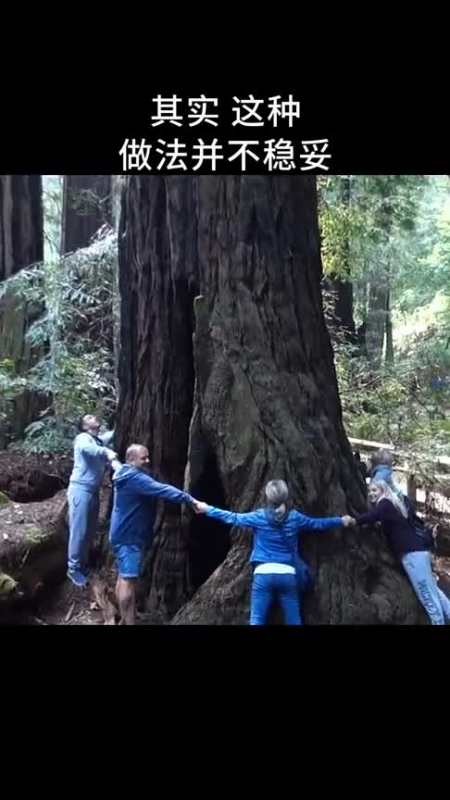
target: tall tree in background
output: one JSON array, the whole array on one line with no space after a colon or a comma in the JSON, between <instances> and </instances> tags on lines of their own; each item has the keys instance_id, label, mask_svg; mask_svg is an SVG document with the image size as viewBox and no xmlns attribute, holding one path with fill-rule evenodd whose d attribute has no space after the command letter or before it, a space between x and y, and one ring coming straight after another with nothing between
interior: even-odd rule
<instances>
[{"instance_id":1,"label":"tall tree in background","mask_svg":"<svg viewBox=\"0 0 450 800\"><path fill-rule=\"evenodd\" d=\"M384 350L386 363L392 363L394 359L392 309L397 280L403 265L411 256L411 240L414 233L419 203L426 184L425 176L360 176L355 183L359 208L358 239L353 250L355 261L353 267L359 277L356 281L359 304L366 329L366 339L367 355L375 367L380 366Z\"/></svg>"},{"instance_id":2,"label":"tall tree in background","mask_svg":"<svg viewBox=\"0 0 450 800\"><path fill-rule=\"evenodd\" d=\"M94 176L71 175L64 176L61 245L62 255L88 245L91 238L103 224L111 225L113 216L112 207L112 176Z\"/></svg>"},{"instance_id":3,"label":"tall tree in background","mask_svg":"<svg viewBox=\"0 0 450 800\"><path fill-rule=\"evenodd\" d=\"M261 503L264 483L275 476L288 480L295 503L314 515L333 514L364 507L364 486L344 432L330 342L324 322L320 287L321 271L315 180L308 177L193 176L167 177L128 177L123 194L119 262L122 311L118 434L121 452L133 440L150 446L153 472L161 479L180 485L184 473L190 493L207 501L238 510L247 510ZM172 619L175 623L246 623L249 589L249 534L238 530L225 535L207 520L181 519L177 507L162 509L150 570L149 608L168 620L194 588L196 592ZM378 535L340 530L328 535L305 537L305 548L316 575L315 589L306 604L306 621L317 623L414 623L424 618L413 593Z\"/></svg>"},{"instance_id":4,"label":"tall tree in background","mask_svg":"<svg viewBox=\"0 0 450 800\"><path fill-rule=\"evenodd\" d=\"M15 274L21 269L43 259L43 221L41 176L33 175L2 175L0 179L0 282ZM26 331L33 320L40 313L40 309L19 301L12 293L8 291L0 301L0 362L9 363L15 375L22 375L29 369L33 362L34 355L25 337ZM20 436L42 406L41 401L35 393L26 391L15 398L10 435ZM5 446L6 438L5 434L0 436L0 445Z\"/></svg>"},{"instance_id":5,"label":"tall tree in background","mask_svg":"<svg viewBox=\"0 0 450 800\"><path fill-rule=\"evenodd\" d=\"M392 311L398 277L412 258L411 238L414 233L419 204L426 186L426 178L422 176L329 176L320 180L321 192L321 223L326 281L325 288L336 287L335 318L338 325L350 328L350 307L358 319L358 336L361 353L367 355L375 369L381 365L383 351L387 363L392 363L394 357Z\"/></svg>"},{"instance_id":6,"label":"tall tree in background","mask_svg":"<svg viewBox=\"0 0 450 800\"><path fill-rule=\"evenodd\" d=\"M341 218L338 224L339 231L335 231L333 239L333 250L324 281L324 289L331 294L332 304L332 321L331 330L337 328L344 341L354 344L356 340L353 303L353 289L351 267L351 227L350 223L351 211L351 186L352 176L339 176L341 180L332 179L338 188L333 197L333 205L338 207Z\"/></svg>"},{"instance_id":7,"label":"tall tree in background","mask_svg":"<svg viewBox=\"0 0 450 800\"><path fill-rule=\"evenodd\" d=\"M374 366L380 365L386 335L389 330L389 356L385 360L393 362L392 325L389 306L390 292L391 253L389 246L389 240L394 220L394 202L393 196L398 187L397 176L383 176L375 179L375 188L377 204L374 210L372 234L376 243L380 246L380 256L373 268L369 277L368 294L368 302L366 322L366 344L368 356Z\"/></svg>"}]
</instances>

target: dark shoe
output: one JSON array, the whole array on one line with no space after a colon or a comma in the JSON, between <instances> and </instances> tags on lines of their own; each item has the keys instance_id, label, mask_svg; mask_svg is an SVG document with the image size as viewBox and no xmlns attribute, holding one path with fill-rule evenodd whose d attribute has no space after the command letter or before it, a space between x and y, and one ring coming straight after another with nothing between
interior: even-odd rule
<instances>
[{"instance_id":1,"label":"dark shoe","mask_svg":"<svg viewBox=\"0 0 450 800\"><path fill-rule=\"evenodd\" d=\"M87 586L88 580L86 576L82 572L78 570L68 571L67 576L71 581L74 585L80 588L83 588Z\"/></svg>"}]
</instances>

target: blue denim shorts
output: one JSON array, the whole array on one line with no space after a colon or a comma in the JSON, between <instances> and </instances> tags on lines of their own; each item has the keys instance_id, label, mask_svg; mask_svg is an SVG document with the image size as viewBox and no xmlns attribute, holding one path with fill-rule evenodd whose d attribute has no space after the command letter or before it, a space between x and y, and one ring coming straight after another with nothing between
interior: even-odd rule
<instances>
[{"instance_id":1,"label":"blue denim shorts","mask_svg":"<svg viewBox=\"0 0 450 800\"><path fill-rule=\"evenodd\" d=\"M115 556L119 577L127 579L138 578L141 572L144 552L144 548L136 544L123 544L113 546L113 552Z\"/></svg>"}]
</instances>

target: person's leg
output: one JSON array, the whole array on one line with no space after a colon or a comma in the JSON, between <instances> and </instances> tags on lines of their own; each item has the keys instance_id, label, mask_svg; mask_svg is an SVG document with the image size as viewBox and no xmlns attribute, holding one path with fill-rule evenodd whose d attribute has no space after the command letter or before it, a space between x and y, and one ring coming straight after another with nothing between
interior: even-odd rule
<instances>
[{"instance_id":1,"label":"person's leg","mask_svg":"<svg viewBox=\"0 0 450 800\"><path fill-rule=\"evenodd\" d=\"M136 583L140 573L143 549L137 545L129 544L125 544L114 547L114 552L116 556L118 572L118 579L116 585L116 596L119 607L121 619L121 624L128 625L134 625L136 618Z\"/></svg>"},{"instance_id":2,"label":"person's leg","mask_svg":"<svg viewBox=\"0 0 450 800\"><path fill-rule=\"evenodd\" d=\"M116 596L119 608L121 619L121 624L126 625L135 625L135 604L136 582L136 578L124 578L119 576L116 585Z\"/></svg>"},{"instance_id":3,"label":"person's leg","mask_svg":"<svg viewBox=\"0 0 450 800\"><path fill-rule=\"evenodd\" d=\"M273 576L269 574L255 574L253 578L251 594L251 602L250 625L265 625L270 607L272 603L273 592L272 585L272 580Z\"/></svg>"},{"instance_id":4,"label":"person's leg","mask_svg":"<svg viewBox=\"0 0 450 800\"><path fill-rule=\"evenodd\" d=\"M281 574L275 576L277 587L278 600L283 611L286 625L301 625L300 607L298 585L296 575L292 574Z\"/></svg>"},{"instance_id":5,"label":"person's leg","mask_svg":"<svg viewBox=\"0 0 450 800\"><path fill-rule=\"evenodd\" d=\"M450 623L450 601L446 594L438 586L438 591L441 604L441 607L443 611L446 622Z\"/></svg>"},{"instance_id":6,"label":"person's leg","mask_svg":"<svg viewBox=\"0 0 450 800\"><path fill-rule=\"evenodd\" d=\"M436 580L431 567L431 557L429 552L425 551L407 553L402 559L402 563L418 598L428 615L433 625L445 625L444 616Z\"/></svg>"},{"instance_id":7,"label":"person's leg","mask_svg":"<svg viewBox=\"0 0 450 800\"><path fill-rule=\"evenodd\" d=\"M99 492L94 492L90 494L88 505L88 515L86 535L83 543L82 556L81 560L82 564L82 571L86 574L88 570L89 558L89 553L90 547L97 531L98 523L100 499L99 498Z\"/></svg>"},{"instance_id":8,"label":"person's leg","mask_svg":"<svg viewBox=\"0 0 450 800\"><path fill-rule=\"evenodd\" d=\"M87 580L82 570L83 554L84 543L86 538L88 529L89 507L90 494L79 487L74 487L70 486L68 492L69 520L68 568L68 575L73 582L79 586L85 585Z\"/></svg>"}]
</instances>

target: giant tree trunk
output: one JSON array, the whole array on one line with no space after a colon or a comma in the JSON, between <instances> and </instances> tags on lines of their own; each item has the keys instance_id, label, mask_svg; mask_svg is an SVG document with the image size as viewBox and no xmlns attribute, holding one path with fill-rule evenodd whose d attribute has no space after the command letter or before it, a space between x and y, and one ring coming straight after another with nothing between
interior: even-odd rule
<instances>
[{"instance_id":1,"label":"giant tree trunk","mask_svg":"<svg viewBox=\"0 0 450 800\"><path fill-rule=\"evenodd\" d=\"M41 176L29 175L2 175L0 179L0 281L7 279L23 268L43 260L43 221ZM17 299L18 298L9 290L0 301L0 361L5 360L12 362L15 375L23 375L32 365L36 357L25 337L28 327L42 310ZM10 419L9 431L0 432L0 447L5 447L8 439L21 436L25 428L35 417L42 407L42 401L37 394L25 391L15 399L9 408L3 407Z\"/></svg>"},{"instance_id":2,"label":"giant tree trunk","mask_svg":"<svg viewBox=\"0 0 450 800\"><path fill-rule=\"evenodd\" d=\"M236 510L249 510L261 503L264 483L273 477L285 478L291 487L294 503L314 515L342 514L365 506L364 487L343 429L331 348L323 317L320 288L321 268L314 178L306 177L206 176L129 178L124 198L120 262L122 307L121 397L119 415L121 449L133 439L150 443L154 468L161 477L178 484L185 464L188 490L203 499ZM316 576L315 587L306 604L305 616L308 623L413 623L423 618L413 593L378 534L340 531L304 536L305 550ZM173 619L173 623L245 623L248 618L249 580L249 531L233 531L230 550L220 541L222 562ZM192 554L192 541L216 541L217 530L204 519L192 518L190 537L183 538L183 525L177 524L175 510L154 549L152 590L161 600L168 586L174 586ZM198 293L192 318L192 297Z\"/></svg>"},{"instance_id":3,"label":"giant tree trunk","mask_svg":"<svg viewBox=\"0 0 450 800\"><path fill-rule=\"evenodd\" d=\"M92 237L102 225L107 224L111 225L113 220L112 205L112 176L91 176L71 175L64 177L61 246L61 254L63 255L88 245Z\"/></svg>"},{"instance_id":4,"label":"giant tree trunk","mask_svg":"<svg viewBox=\"0 0 450 800\"><path fill-rule=\"evenodd\" d=\"M161 480L182 486L187 453L189 422L191 417L194 379L192 352L192 321L198 257L196 246L196 212L193 185L191 179L154 177L149 179L131 178L124 193L119 238L119 276L121 299L121 351L119 369L121 393L119 405L118 444L122 454L128 444L135 442L147 445L150 449L152 473ZM186 534L181 523L181 507L165 503L162 516L157 525L158 533L149 570L152 577L147 609L165 620L186 600L189 590L189 565Z\"/></svg>"}]
</instances>

